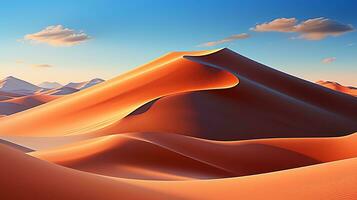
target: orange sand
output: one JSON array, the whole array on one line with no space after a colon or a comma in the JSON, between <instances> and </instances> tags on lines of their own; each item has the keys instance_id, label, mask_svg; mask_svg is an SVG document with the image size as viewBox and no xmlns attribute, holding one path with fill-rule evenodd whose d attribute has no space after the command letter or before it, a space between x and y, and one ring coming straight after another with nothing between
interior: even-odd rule
<instances>
[{"instance_id":1,"label":"orange sand","mask_svg":"<svg viewBox=\"0 0 357 200\"><path fill-rule=\"evenodd\" d=\"M357 97L357 88L353 87L340 85L339 83L328 81L319 81L316 83L327 88L344 93Z\"/></svg>"},{"instance_id":2,"label":"orange sand","mask_svg":"<svg viewBox=\"0 0 357 200\"><path fill-rule=\"evenodd\" d=\"M253 61L227 49L211 51L189 52L173 52L106 82L19 113L0 118L0 199L193 199L311 199L348 200L357 199L357 149L355 145L357 141L357 98L300 79L278 71ZM13 97L3 100L18 105L29 105L36 101L51 101L54 95L39 93L30 97Z\"/></svg>"},{"instance_id":3,"label":"orange sand","mask_svg":"<svg viewBox=\"0 0 357 200\"><path fill-rule=\"evenodd\" d=\"M290 199L294 200L307 199L348 200L356 199L357 194L355 187L357 183L357 176L355 172L357 165L357 158L354 158L322 164L271 173L242 177L225 179L174 181L149 181L114 178L92 174L66 168L31 157L19 151L0 145L0 163L2 167L0 174L0 183L2 190L0 196L4 199L87 199L149 199L228 199L234 199L238 198L247 199Z\"/></svg>"}]
</instances>

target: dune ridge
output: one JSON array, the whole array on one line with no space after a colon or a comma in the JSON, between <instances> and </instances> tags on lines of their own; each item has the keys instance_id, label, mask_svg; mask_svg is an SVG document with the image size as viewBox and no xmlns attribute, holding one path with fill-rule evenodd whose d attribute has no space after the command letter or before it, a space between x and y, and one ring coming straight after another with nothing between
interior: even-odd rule
<instances>
[{"instance_id":1,"label":"dune ridge","mask_svg":"<svg viewBox=\"0 0 357 200\"><path fill-rule=\"evenodd\" d=\"M356 87L348 86L344 86L336 82L330 81L325 81L319 80L321 81L317 81L316 83L327 88L337 91L357 97L357 89Z\"/></svg>"},{"instance_id":2,"label":"dune ridge","mask_svg":"<svg viewBox=\"0 0 357 200\"><path fill-rule=\"evenodd\" d=\"M180 180L185 178L206 179L244 176L265 173L334 161L357 157L357 150L353 147L357 139L356 133L346 137L324 138L309 138L269 139L226 142L213 141L173 134L151 133L132 133L107 136L84 141L57 148L30 153L32 156L68 167L93 173L125 178L171 180Z\"/></svg>"},{"instance_id":3,"label":"dune ridge","mask_svg":"<svg viewBox=\"0 0 357 200\"><path fill-rule=\"evenodd\" d=\"M354 97L336 92L278 71L253 61L227 49L223 49L207 55L195 56L184 56L186 58L202 64L222 68L236 75L241 82L234 87L222 90L213 90L189 92L181 94L169 95L148 103L147 109L139 115L130 115L110 125L95 131L91 131L91 134L104 135L111 133L140 132L157 132L181 134L207 139L222 140L252 139L278 137L315 137L345 135L355 132L357 128L357 102ZM305 124L308 120L309 125Z\"/></svg>"},{"instance_id":4,"label":"dune ridge","mask_svg":"<svg viewBox=\"0 0 357 200\"><path fill-rule=\"evenodd\" d=\"M43 104L49 102L58 98L58 97L50 95L44 94L36 94L34 95L30 95L18 97L14 97L0 101L0 114L5 115L9 115L23 111Z\"/></svg>"},{"instance_id":5,"label":"dune ridge","mask_svg":"<svg viewBox=\"0 0 357 200\"><path fill-rule=\"evenodd\" d=\"M209 51L187 52L172 52L110 80L19 113L0 118L0 171L1 199L189 199L305 199L353 200L357 198L356 184L357 150L355 146L357 139L357 101L355 97L294 77L256 62L227 49ZM36 93L32 98L43 100L51 98L58 92L67 92L66 88L57 88ZM0 93L9 102L20 104L29 104L35 101L27 97L17 97Z\"/></svg>"},{"instance_id":6,"label":"dune ridge","mask_svg":"<svg viewBox=\"0 0 357 200\"><path fill-rule=\"evenodd\" d=\"M238 84L238 79L230 73L226 71L192 62L182 57L190 52L181 52L179 53L172 53L157 60L106 82L88 89L46 104L10 117L0 121L0 134L9 133L13 135L45 135L51 133L51 135L60 135L77 134L95 129L99 127L105 126L123 117L145 103L154 99L171 94L199 90L216 89L229 88ZM16 126L19 123L25 124L23 129ZM195 52L194 54L201 54L205 52ZM33 125L42 123L41 127Z\"/></svg>"},{"instance_id":7,"label":"dune ridge","mask_svg":"<svg viewBox=\"0 0 357 200\"><path fill-rule=\"evenodd\" d=\"M50 198L55 199L96 199L100 198L111 199L123 198L128 199L136 199L140 198L151 199L223 199L241 198L252 199L317 199L344 200L353 199L357 194L355 187L357 183L357 177L354 171L357 166L357 162L356 158L349 159L316 165L271 173L252 176L224 179L181 181L149 181L114 178L92 174L66 168L31 157L21 152L2 145L0 145L0 162L4 168L0 173L1 178L0 182L3 187L3 191L0 196L7 199L46 199ZM19 185L27 185L21 192L16 192ZM79 185L88 191L78 193L78 187ZM53 180L61 180L67 182L65 184ZM39 175L37 179L32 179L35 174ZM204 195L201 190L205 190Z\"/></svg>"}]
</instances>

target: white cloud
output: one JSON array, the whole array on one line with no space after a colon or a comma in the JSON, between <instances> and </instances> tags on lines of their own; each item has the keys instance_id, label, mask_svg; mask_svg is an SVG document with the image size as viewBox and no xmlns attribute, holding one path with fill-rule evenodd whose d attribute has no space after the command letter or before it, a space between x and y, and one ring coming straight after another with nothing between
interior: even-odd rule
<instances>
[{"instance_id":1,"label":"white cloud","mask_svg":"<svg viewBox=\"0 0 357 200\"><path fill-rule=\"evenodd\" d=\"M42 30L36 33L24 35L24 39L27 40L42 43L46 43L52 46L71 46L79 44L84 42L90 39L90 38L86 33L82 32L77 32L71 29L67 28L65 28L61 25L58 25L54 26L49 26Z\"/></svg>"},{"instance_id":2,"label":"white cloud","mask_svg":"<svg viewBox=\"0 0 357 200\"><path fill-rule=\"evenodd\" d=\"M353 26L348 24L343 24L339 22L325 18L321 17L319 18L309 19L298 24L297 18L279 18L272 21L257 25L253 28L251 30L259 32L291 32L300 33L299 38L310 40L319 40L323 39L328 36L338 36L343 34L354 30Z\"/></svg>"},{"instance_id":3,"label":"white cloud","mask_svg":"<svg viewBox=\"0 0 357 200\"><path fill-rule=\"evenodd\" d=\"M294 26L296 25L297 21L295 18L279 18L267 23L259 24L257 25L253 28L250 29L259 32L273 32L271 31L280 32L293 32Z\"/></svg>"}]
</instances>

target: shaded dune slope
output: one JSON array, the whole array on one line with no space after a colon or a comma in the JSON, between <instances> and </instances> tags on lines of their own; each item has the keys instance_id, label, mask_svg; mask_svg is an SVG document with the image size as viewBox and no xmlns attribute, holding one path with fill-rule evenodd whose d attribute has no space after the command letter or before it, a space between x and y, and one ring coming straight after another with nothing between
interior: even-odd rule
<instances>
[{"instance_id":1,"label":"shaded dune slope","mask_svg":"<svg viewBox=\"0 0 357 200\"><path fill-rule=\"evenodd\" d=\"M16 94L8 92L0 91L0 102L2 101L11 99L17 97L23 96L24 95L18 94Z\"/></svg>"},{"instance_id":2,"label":"shaded dune slope","mask_svg":"<svg viewBox=\"0 0 357 200\"><path fill-rule=\"evenodd\" d=\"M35 95L31 95L27 96L17 97L10 98L6 100L0 101L0 114L5 115L9 115L29 109L43 104L51 101L57 99L57 98L58 97L49 95L41 94L37 94Z\"/></svg>"},{"instance_id":3,"label":"shaded dune slope","mask_svg":"<svg viewBox=\"0 0 357 200\"><path fill-rule=\"evenodd\" d=\"M185 56L192 61L226 69L237 76L240 81L238 85L232 88L221 90L200 91L166 96L149 103L123 119L113 124L95 132L95 134L104 135L109 133L132 132L167 132L188 135L207 139L224 140L250 139L276 137L313 137L345 135L357 131L357 102L356 98L320 86L283 73L243 57L229 50L225 49L208 55L200 56Z\"/></svg>"},{"instance_id":4,"label":"shaded dune slope","mask_svg":"<svg viewBox=\"0 0 357 200\"><path fill-rule=\"evenodd\" d=\"M34 150L17 144L15 143L10 142L5 140L0 139L0 144L5 145L12 148L16 149L23 152L30 152Z\"/></svg>"},{"instance_id":5,"label":"shaded dune slope","mask_svg":"<svg viewBox=\"0 0 357 200\"><path fill-rule=\"evenodd\" d=\"M355 187L357 183L357 176L355 172L357 165L357 160L356 158L289 170L252 176L225 179L221 179L193 181L172 181L168 182L156 181L140 181L125 179L114 179L103 176L99 176L62 167L32 157L10 148L0 145L0 163L4 169L0 171L2 190L0 196L5 199L104 199L117 199L119 198L130 199L233 199L239 197L245 199L313 199L346 200L353 199L357 194ZM78 192L78 186L87 190L84 192ZM17 192L19 187L22 188L21 192ZM34 175L38 178L33 179Z\"/></svg>"},{"instance_id":6,"label":"shaded dune slope","mask_svg":"<svg viewBox=\"0 0 357 200\"><path fill-rule=\"evenodd\" d=\"M254 140L231 142L222 142L205 140L174 134L148 133L130 133L101 137L51 150L39 151L31 153L35 157L75 169L105 175L125 178L163 180L207 179L242 176L265 173L344 159L352 158L357 156L357 151L354 147L357 140L357 135L355 134L349 136L333 138L276 139Z\"/></svg>"}]
</instances>

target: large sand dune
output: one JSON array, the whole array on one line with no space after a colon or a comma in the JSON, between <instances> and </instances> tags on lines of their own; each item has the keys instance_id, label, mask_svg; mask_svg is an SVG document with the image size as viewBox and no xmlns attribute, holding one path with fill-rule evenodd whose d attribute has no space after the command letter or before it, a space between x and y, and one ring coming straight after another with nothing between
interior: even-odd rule
<instances>
[{"instance_id":1,"label":"large sand dune","mask_svg":"<svg viewBox=\"0 0 357 200\"><path fill-rule=\"evenodd\" d=\"M170 53L113 79L31 109L12 115L0 118L0 186L0 199L197 199L317 199L348 200L357 198L357 159L357 98L283 73L244 57L227 49L211 51ZM27 97L17 97L3 93L4 101L24 105L56 96L56 92L68 92L66 88L57 88Z\"/></svg>"},{"instance_id":2,"label":"large sand dune","mask_svg":"<svg viewBox=\"0 0 357 200\"><path fill-rule=\"evenodd\" d=\"M317 84L321 85L327 88L344 93L357 97L357 88L350 86L344 86L336 82L328 81L318 81Z\"/></svg>"},{"instance_id":3,"label":"large sand dune","mask_svg":"<svg viewBox=\"0 0 357 200\"><path fill-rule=\"evenodd\" d=\"M181 51L180 53L172 53L111 80L74 94L70 96L63 97L59 101L51 102L47 104L8 118L0 121L0 129L3 133L10 133L14 135L62 135L83 133L94 130L112 123L122 118L140 106L150 101L160 97L172 94L191 91L226 88L233 87L238 83L238 79L232 74L224 70L191 61L182 56L190 53ZM196 52L192 54L201 54L205 52ZM21 127L16 125L20 123L24 125Z\"/></svg>"},{"instance_id":4,"label":"large sand dune","mask_svg":"<svg viewBox=\"0 0 357 200\"><path fill-rule=\"evenodd\" d=\"M196 136L204 138L224 140L269 137L289 137L345 135L356 131L357 102L355 98L288 75L250 60L227 49L217 51L192 53L188 52L171 53L143 66L87 90L34 109L0 121L0 130L13 135L65 135L91 133L102 134L139 131L170 132ZM160 97L146 112L133 116L125 117L140 107ZM185 92L230 88L228 90L181 94ZM19 127L15 125L20 123L25 126ZM175 98L174 94L181 95Z\"/></svg>"}]
</instances>

